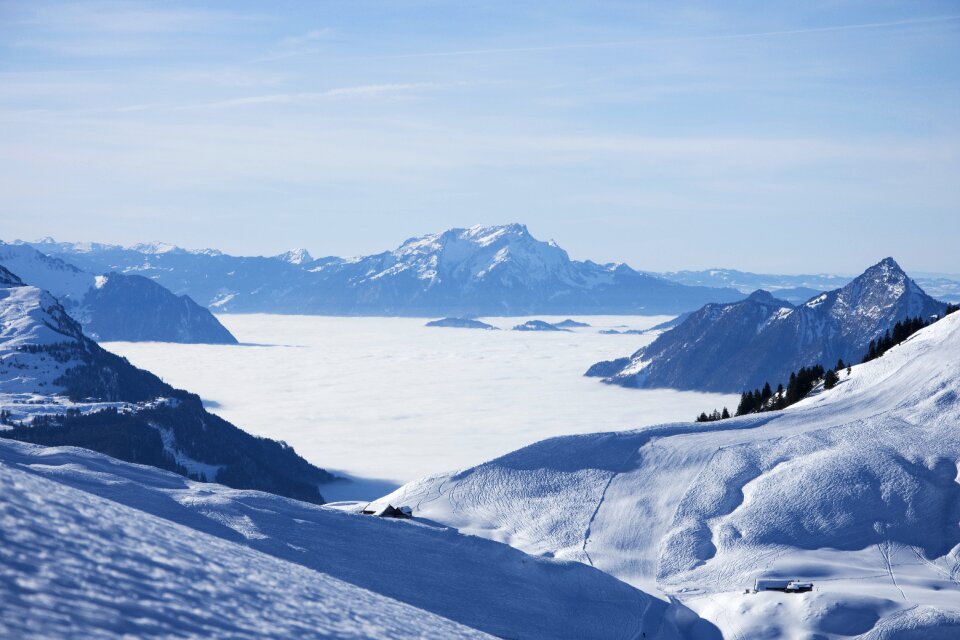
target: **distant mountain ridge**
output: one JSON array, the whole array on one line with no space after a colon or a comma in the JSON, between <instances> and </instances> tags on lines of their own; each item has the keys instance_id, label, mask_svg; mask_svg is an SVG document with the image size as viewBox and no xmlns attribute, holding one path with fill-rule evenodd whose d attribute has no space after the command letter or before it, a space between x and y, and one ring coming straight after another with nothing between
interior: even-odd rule
<instances>
[{"instance_id":1,"label":"distant mountain ridge","mask_svg":"<svg viewBox=\"0 0 960 640\"><path fill-rule=\"evenodd\" d=\"M71 445L92 449L127 461L150 465L237 488L257 489L312 502L323 502L317 485L336 479L331 474L308 463L285 444L247 434L225 420L206 412L198 396L171 387L151 373L134 367L127 360L108 352L84 334L80 325L49 292L27 284L0 265L0 408L3 412L0 437L48 445Z\"/></svg>"},{"instance_id":2,"label":"distant mountain ridge","mask_svg":"<svg viewBox=\"0 0 960 640\"><path fill-rule=\"evenodd\" d=\"M870 343L899 321L916 315L926 318L943 313L945 305L929 296L909 278L892 258L886 258L843 287L820 295L797 307L764 291L756 291L743 301L726 304L708 304L628 358L598 363L587 371L587 375L605 377L609 382L632 387L664 387L693 390L731 392L787 381L789 374L803 366L819 364L830 368L841 358L847 362L860 362Z\"/></svg>"},{"instance_id":3,"label":"distant mountain ridge","mask_svg":"<svg viewBox=\"0 0 960 640\"><path fill-rule=\"evenodd\" d=\"M333 257L314 259L304 250L295 250L273 257L233 257L214 250L189 251L157 243L130 248L92 243L60 243L47 239L30 245L43 252L71 262L87 270L142 275L221 312L258 312L354 315L455 316L610 313L621 314L675 314L694 309L707 302L728 302L744 297L734 289L686 286L635 270L623 264L599 264L589 261L574 261L556 243L539 241L521 223L486 227L458 228L409 239L392 251L348 259Z\"/></svg>"},{"instance_id":4,"label":"distant mountain ridge","mask_svg":"<svg viewBox=\"0 0 960 640\"><path fill-rule=\"evenodd\" d=\"M761 274L730 269L715 268L701 271L680 271L651 273L669 280L688 285L699 286L730 287L746 293L761 289L769 291L779 298L795 304L801 304L820 293L842 287L852 281L854 276L838 274L803 274L795 275ZM960 302L960 275L952 276L944 274L918 273L913 276L914 281L930 295L938 299L951 302Z\"/></svg>"},{"instance_id":5,"label":"distant mountain ridge","mask_svg":"<svg viewBox=\"0 0 960 640\"><path fill-rule=\"evenodd\" d=\"M0 263L16 273L27 283L51 292L83 327L85 332L96 339L104 341L152 341L192 343L236 344L237 340L211 313L188 297L175 295L153 280L137 275L125 275L96 269L92 272L78 268L67 260L49 256L28 245L20 244L7 244L0 242Z\"/></svg>"}]
</instances>

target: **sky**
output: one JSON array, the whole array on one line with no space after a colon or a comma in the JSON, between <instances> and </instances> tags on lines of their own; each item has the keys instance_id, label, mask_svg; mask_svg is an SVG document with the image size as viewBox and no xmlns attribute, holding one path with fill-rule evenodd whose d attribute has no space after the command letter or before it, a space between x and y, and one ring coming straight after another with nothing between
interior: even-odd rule
<instances>
[{"instance_id":1,"label":"sky","mask_svg":"<svg viewBox=\"0 0 960 640\"><path fill-rule=\"evenodd\" d=\"M857 272L890 254L910 271L960 273L960 2L639 2L271 1L0 1L0 240L41 238L128 244L154 240L239 254L270 255L299 246L316 255L360 255L390 249L409 237L466 225L524 222L535 237L554 240L576 259L623 261L648 271L726 267L765 272Z\"/></svg>"}]
</instances>

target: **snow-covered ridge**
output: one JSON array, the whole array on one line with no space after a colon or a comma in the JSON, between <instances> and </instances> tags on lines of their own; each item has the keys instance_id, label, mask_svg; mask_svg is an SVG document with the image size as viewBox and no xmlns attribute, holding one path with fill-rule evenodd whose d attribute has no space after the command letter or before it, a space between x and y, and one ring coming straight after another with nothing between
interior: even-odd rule
<instances>
[{"instance_id":1,"label":"snow-covered ridge","mask_svg":"<svg viewBox=\"0 0 960 640\"><path fill-rule=\"evenodd\" d=\"M708 423L671 424L634 431L557 438L540 442L477 467L412 483L384 499L417 504L425 517L535 553L547 553L593 565L649 592L669 594L714 621L726 635L780 637L815 632L829 638L925 626L960 631L960 313L953 314L924 329L877 360L853 367L834 389L820 392L784 411ZM809 595L787 597L743 593L761 576L812 578L817 589Z\"/></svg>"}]
</instances>

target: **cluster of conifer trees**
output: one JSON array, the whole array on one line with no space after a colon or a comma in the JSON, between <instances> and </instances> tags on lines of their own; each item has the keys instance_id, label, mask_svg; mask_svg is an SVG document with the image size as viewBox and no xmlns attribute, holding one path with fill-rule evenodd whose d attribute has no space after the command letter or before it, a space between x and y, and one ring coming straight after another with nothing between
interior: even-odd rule
<instances>
[{"instance_id":1,"label":"cluster of conifer trees","mask_svg":"<svg viewBox=\"0 0 960 640\"><path fill-rule=\"evenodd\" d=\"M761 412L781 410L805 397L822 379L825 389L832 389L839 381L838 372L845 369L850 373L850 367L840 359L834 369L826 370L819 364L809 367L801 367L798 371L791 373L786 389L780 384L773 390L768 381L764 387L742 393L735 416ZM936 320L927 321L918 316L899 321L879 339L871 341L862 362L867 362L881 356L892 347L904 341L918 331ZM723 412L715 410L711 414L701 413L696 419L697 423L721 420L731 416L725 407ZM960 305L947 303L944 316L960 310Z\"/></svg>"},{"instance_id":2,"label":"cluster of conifer trees","mask_svg":"<svg viewBox=\"0 0 960 640\"><path fill-rule=\"evenodd\" d=\"M722 411L715 410L709 414L703 412L694 420L697 422L711 422L726 419L731 417L728 409L725 406Z\"/></svg>"},{"instance_id":3,"label":"cluster of conifer trees","mask_svg":"<svg viewBox=\"0 0 960 640\"><path fill-rule=\"evenodd\" d=\"M876 340L871 340L867 353L861 362L867 362L875 359L883 355L887 350L900 343L921 329L929 325L931 323L918 316L912 318L908 318L895 324L892 331L887 330L883 336Z\"/></svg>"}]
</instances>

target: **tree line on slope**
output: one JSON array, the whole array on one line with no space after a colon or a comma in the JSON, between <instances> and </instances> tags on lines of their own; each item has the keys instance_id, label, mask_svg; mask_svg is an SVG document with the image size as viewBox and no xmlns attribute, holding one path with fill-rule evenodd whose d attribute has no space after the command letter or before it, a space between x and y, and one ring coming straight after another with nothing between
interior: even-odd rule
<instances>
[{"instance_id":1,"label":"tree line on slope","mask_svg":"<svg viewBox=\"0 0 960 640\"><path fill-rule=\"evenodd\" d=\"M768 381L762 389L743 391L734 417L754 413L782 410L807 396L816 386L822 382L824 389L832 389L839 381L839 372L844 369L850 374L850 364L845 364L841 358L834 369L825 370L821 364L801 368L791 373L786 389L781 382L774 391ZM880 357L891 348L901 343L921 329L937 321L936 317L929 321L919 316L896 322L892 330L888 330L879 338L870 342L867 352L860 362L865 363ZM694 420L698 422L709 422L721 420L732 417L725 406L723 412L715 410L709 414L703 412ZM960 310L960 305L948 303L943 317Z\"/></svg>"}]
</instances>

